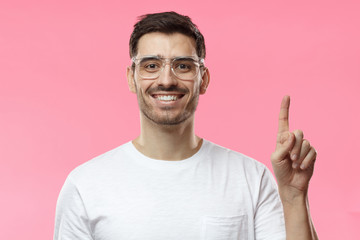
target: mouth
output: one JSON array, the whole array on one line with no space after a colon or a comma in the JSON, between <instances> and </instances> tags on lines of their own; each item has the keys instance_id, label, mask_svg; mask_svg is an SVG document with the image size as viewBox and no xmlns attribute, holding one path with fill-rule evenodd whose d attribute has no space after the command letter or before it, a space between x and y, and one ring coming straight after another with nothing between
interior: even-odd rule
<instances>
[{"instance_id":1,"label":"mouth","mask_svg":"<svg viewBox=\"0 0 360 240\"><path fill-rule=\"evenodd\" d=\"M167 102L171 102L176 101L180 99L185 95L183 94L152 94L151 96L155 99L159 101Z\"/></svg>"}]
</instances>

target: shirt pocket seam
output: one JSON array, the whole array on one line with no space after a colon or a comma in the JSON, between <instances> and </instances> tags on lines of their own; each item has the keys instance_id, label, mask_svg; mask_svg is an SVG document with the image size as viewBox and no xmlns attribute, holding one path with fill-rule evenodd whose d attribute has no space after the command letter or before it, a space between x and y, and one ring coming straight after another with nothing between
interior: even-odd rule
<instances>
[{"instance_id":1,"label":"shirt pocket seam","mask_svg":"<svg viewBox=\"0 0 360 240\"><path fill-rule=\"evenodd\" d=\"M237 240L239 239L244 240L248 240L248 217L245 213L240 215L232 216L203 216L202 240Z\"/></svg>"}]
</instances>

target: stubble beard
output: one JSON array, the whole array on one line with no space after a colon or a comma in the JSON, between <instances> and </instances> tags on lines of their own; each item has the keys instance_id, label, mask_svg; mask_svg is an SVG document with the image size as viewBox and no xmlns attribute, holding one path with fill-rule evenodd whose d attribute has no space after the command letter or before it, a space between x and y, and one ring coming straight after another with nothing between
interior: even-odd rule
<instances>
[{"instance_id":1,"label":"stubble beard","mask_svg":"<svg viewBox=\"0 0 360 240\"><path fill-rule=\"evenodd\" d=\"M194 94L189 101L183 112L182 112L175 116L173 116L172 109L171 107L166 107L161 110L166 114L158 114L154 111L152 106L146 103L145 99L141 90L137 90L137 94L138 102L140 110L144 116L152 122L158 125L169 126L178 125L184 122L188 119L193 116L196 110L198 104L199 96L199 90L197 89ZM171 93L171 91L168 92Z\"/></svg>"}]
</instances>

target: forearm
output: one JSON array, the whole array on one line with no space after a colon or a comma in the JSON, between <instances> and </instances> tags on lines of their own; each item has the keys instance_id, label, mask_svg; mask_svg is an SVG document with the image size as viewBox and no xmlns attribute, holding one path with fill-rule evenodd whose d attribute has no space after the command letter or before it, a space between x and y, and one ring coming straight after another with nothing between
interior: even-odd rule
<instances>
[{"instance_id":1,"label":"forearm","mask_svg":"<svg viewBox=\"0 0 360 240\"><path fill-rule=\"evenodd\" d=\"M283 205L287 240L317 240L318 238L313 224L311 219L308 201L307 196L299 196L295 198L289 198L281 194L280 194Z\"/></svg>"}]
</instances>

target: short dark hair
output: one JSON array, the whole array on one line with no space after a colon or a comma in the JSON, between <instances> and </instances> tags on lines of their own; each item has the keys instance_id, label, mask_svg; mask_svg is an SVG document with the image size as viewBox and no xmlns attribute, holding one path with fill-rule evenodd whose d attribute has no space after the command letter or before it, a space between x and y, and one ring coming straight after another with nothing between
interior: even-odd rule
<instances>
[{"instance_id":1,"label":"short dark hair","mask_svg":"<svg viewBox=\"0 0 360 240\"><path fill-rule=\"evenodd\" d=\"M134 25L134 29L131 35L129 43L129 49L130 57L134 57L137 53L138 49L138 42L140 38L144 35L148 33L154 32L158 32L168 34L177 33L181 33L194 39L196 44L196 50L198 57L204 59L206 54L204 37L200 32L195 24L191 20L188 16L185 16L172 11L173 12L165 12L150 14L143 15L138 18L140 20Z\"/></svg>"}]
</instances>

